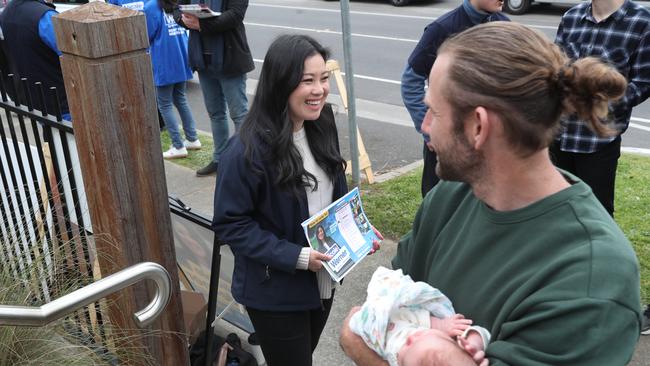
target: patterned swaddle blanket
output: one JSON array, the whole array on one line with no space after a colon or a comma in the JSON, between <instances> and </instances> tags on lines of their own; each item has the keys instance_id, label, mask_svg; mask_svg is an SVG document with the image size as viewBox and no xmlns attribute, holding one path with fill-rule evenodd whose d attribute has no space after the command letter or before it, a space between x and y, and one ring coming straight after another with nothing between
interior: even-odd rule
<instances>
[{"instance_id":1,"label":"patterned swaddle blanket","mask_svg":"<svg viewBox=\"0 0 650 366\"><path fill-rule=\"evenodd\" d=\"M362 337L366 344L380 356L392 365L396 364L396 350L388 350L387 330L391 321L391 316L401 313L408 309L414 312L426 310L433 316L440 318L450 317L455 314L451 301L439 290L423 282L414 282L408 275L404 275L401 270L390 270L384 267L378 267L368 285L366 302L362 305L361 310L353 315L350 321L350 327L352 331Z\"/></svg>"}]
</instances>

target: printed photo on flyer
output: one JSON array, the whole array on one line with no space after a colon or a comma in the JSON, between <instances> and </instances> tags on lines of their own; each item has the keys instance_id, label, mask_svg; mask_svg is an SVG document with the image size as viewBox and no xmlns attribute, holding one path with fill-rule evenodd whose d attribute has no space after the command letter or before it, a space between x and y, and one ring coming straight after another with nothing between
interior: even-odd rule
<instances>
[{"instance_id":1,"label":"printed photo on flyer","mask_svg":"<svg viewBox=\"0 0 650 366\"><path fill-rule=\"evenodd\" d=\"M331 256L331 260L324 263L324 267L335 281L339 281L349 273L355 265L361 261L371 250L373 240L378 240L363 209L358 188L354 188L347 194L304 222L302 224L307 239L313 249Z\"/></svg>"}]
</instances>

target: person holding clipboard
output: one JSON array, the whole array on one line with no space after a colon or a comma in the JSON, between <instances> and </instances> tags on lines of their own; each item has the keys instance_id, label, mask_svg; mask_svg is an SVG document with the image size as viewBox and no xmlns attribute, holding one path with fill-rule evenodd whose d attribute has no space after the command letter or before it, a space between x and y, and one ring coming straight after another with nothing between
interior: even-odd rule
<instances>
[{"instance_id":1,"label":"person holding clipboard","mask_svg":"<svg viewBox=\"0 0 650 366\"><path fill-rule=\"evenodd\" d=\"M205 4L211 11L220 13L220 15L200 19L196 16L188 13L177 12L175 18L180 25L190 30L188 53L191 68L198 73L205 104L210 119L214 147L212 162L197 171L197 176L208 176L216 174L219 161L229 135L228 115L231 118L237 131L248 111L248 102L246 94L246 74L254 69L254 65L248 44L243 20L248 6L248 0L209 0L205 1L191 0L192 4Z\"/></svg>"}]
</instances>

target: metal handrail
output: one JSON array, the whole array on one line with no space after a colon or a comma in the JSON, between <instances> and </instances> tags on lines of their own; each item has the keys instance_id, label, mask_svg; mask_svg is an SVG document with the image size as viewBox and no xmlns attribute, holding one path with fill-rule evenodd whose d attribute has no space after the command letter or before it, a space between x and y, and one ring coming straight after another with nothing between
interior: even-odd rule
<instances>
[{"instance_id":1,"label":"metal handrail","mask_svg":"<svg viewBox=\"0 0 650 366\"><path fill-rule=\"evenodd\" d=\"M153 300L143 309L134 314L134 319L137 326L142 328L151 324L162 312L169 301L171 293L171 279L165 268L154 262L145 262L127 268L104 278L53 301L39 307L0 305L0 325L31 326L42 326L59 319L81 308L138 282L145 279L155 281L156 289Z\"/></svg>"}]
</instances>

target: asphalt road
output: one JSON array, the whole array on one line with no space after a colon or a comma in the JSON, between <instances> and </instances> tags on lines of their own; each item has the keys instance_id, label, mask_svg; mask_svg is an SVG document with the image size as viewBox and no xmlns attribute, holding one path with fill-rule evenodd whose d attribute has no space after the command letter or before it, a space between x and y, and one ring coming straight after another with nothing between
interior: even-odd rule
<instances>
[{"instance_id":1,"label":"asphalt road","mask_svg":"<svg viewBox=\"0 0 650 366\"><path fill-rule=\"evenodd\" d=\"M400 9L389 5L386 0L358 0L351 3L352 43L356 93L359 117L357 121L376 172L388 171L421 159L421 139L414 130L401 102L399 90L399 79L407 58L428 22L459 5L461 0L422 1ZM253 93L265 53L269 45L277 35L287 33L304 33L313 36L331 49L333 58L343 61L339 3L321 0L251 0L246 19L247 33L257 68L249 74L248 93ZM338 328L349 308L362 302L365 296L365 286L374 267L387 264L394 251L394 244L388 242L380 252L362 263L339 290L330 319L314 356L315 365L350 365L350 361L342 354L337 344ZM515 21L534 27L552 39L562 14L567 10L568 6L534 6L528 15L510 17ZM650 150L650 101L635 108L633 125L624 136L623 146ZM210 131L198 83L190 83L188 93L200 129ZM650 337L643 337L639 343L637 351L629 366L650 365ZM341 110L337 118L345 156L347 154L347 117ZM330 101L340 103L335 94ZM332 94L339 93L333 84Z\"/></svg>"},{"instance_id":2,"label":"asphalt road","mask_svg":"<svg viewBox=\"0 0 650 366\"><path fill-rule=\"evenodd\" d=\"M394 7L383 0L359 0L351 2L352 56L355 76L354 85L357 102L357 121L375 172L382 173L421 159L421 139L414 129L400 98L400 77L407 58L419 39L425 26L435 18L458 6L460 0L421 1L406 7ZM339 2L319 0L255 0L250 2L245 20L249 42L257 68L249 74L248 93L253 94L266 51L274 38L284 33L304 33L312 36L331 49L333 58L343 62L340 8ZM553 39L561 16L570 6L533 6L529 14L521 16L511 16L512 20L531 26ZM643 152L650 153L650 101L635 108L630 129L624 134L623 145L628 148L640 148ZM200 130L209 131L209 123L198 84L193 83L187 92ZM345 111L341 108L338 118L344 153L348 157L348 123ZM331 101L340 104L337 86L332 82Z\"/></svg>"}]
</instances>

